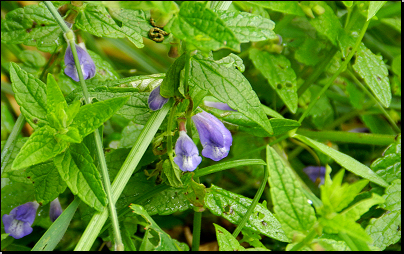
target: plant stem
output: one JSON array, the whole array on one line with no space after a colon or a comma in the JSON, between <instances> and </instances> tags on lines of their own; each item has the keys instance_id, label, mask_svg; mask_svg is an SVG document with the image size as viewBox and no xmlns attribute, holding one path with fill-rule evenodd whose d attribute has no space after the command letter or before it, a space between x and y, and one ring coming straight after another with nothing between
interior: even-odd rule
<instances>
[{"instance_id":1,"label":"plant stem","mask_svg":"<svg viewBox=\"0 0 404 254\"><path fill-rule=\"evenodd\" d=\"M299 250L306 245L312 241L312 240L316 235L315 226L313 226L313 228L311 230L303 240L292 247L293 248L289 250L291 251L297 251Z\"/></svg>"},{"instance_id":2,"label":"plant stem","mask_svg":"<svg viewBox=\"0 0 404 254\"><path fill-rule=\"evenodd\" d=\"M401 133L401 131L394 121L385 109L381 104L369 90L358 80L350 69L350 67L347 71L348 73L357 85L373 100L380 109L386 118L390 123L393 127L393 128L396 132L397 133Z\"/></svg>"},{"instance_id":3,"label":"plant stem","mask_svg":"<svg viewBox=\"0 0 404 254\"><path fill-rule=\"evenodd\" d=\"M3 149L1 153L1 173L2 175L5 168L8 164L11 154L16 142L17 137L21 131L25 123L25 118L22 113L21 113L17 119Z\"/></svg>"},{"instance_id":4,"label":"plant stem","mask_svg":"<svg viewBox=\"0 0 404 254\"><path fill-rule=\"evenodd\" d=\"M264 172L264 177L260 186L254 197L250 206L240 222L233 233L233 237L236 238L241 231L243 227L244 227L250 216L253 212L258 202L261 197L266 185L267 181L268 181L269 173L268 165L267 163L267 167L263 166ZM266 145L267 150L268 152L269 146L270 145Z\"/></svg>"},{"instance_id":5,"label":"plant stem","mask_svg":"<svg viewBox=\"0 0 404 254\"><path fill-rule=\"evenodd\" d=\"M168 154L172 169L173 171L175 168L175 167L173 159L173 155L172 138L171 131L172 127L172 123L174 119L175 114L177 105L179 105L178 104L177 100L172 107L171 110L168 120L167 129L167 154Z\"/></svg>"},{"instance_id":6,"label":"plant stem","mask_svg":"<svg viewBox=\"0 0 404 254\"><path fill-rule=\"evenodd\" d=\"M199 251L200 240L201 232L201 226L202 216L202 212L196 212L195 210L194 214L193 227L192 250L193 251ZM200 177L195 177L195 182L200 183L199 178Z\"/></svg>"},{"instance_id":7,"label":"plant stem","mask_svg":"<svg viewBox=\"0 0 404 254\"><path fill-rule=\"evenodd\" d=\"M357 39L355 44L352 50L349 54L336 73L332 76L328 82L317 95L315 100L311 101L308 107L305 111L301 117L298 122L301 123L311 110L314 106L318 100L323 94L332 84L334 81L347 66L353 56L356 52L363 37L366 31L369 24L370 20L369 20L365 22L365 23L358 38Z\"/></svg>"},{"instance_id":8,"label":"plant stem","mask_svg":"<svg viewBox=\"0 0 404 254\"><path fill-rule=\"evenodd\" d=\"M115 244L115 251L123 251L124 249L121 236L119 229L119 223L116 212L115 203L112 198L111 188L110 181L105 159L104 154L103 148L99 131L97 128L94 132L94 136L99 160L103 177L105 190L108 200L108 205L113 228ZM83 91L86 104L91 104L90 98L85 81L84 79L75 44L74 34L67 26L64 21L50 1L45 1L45 4L66 35L65 37L70 45L75 63L81 86Z\"/></svg>"}]
</instances>

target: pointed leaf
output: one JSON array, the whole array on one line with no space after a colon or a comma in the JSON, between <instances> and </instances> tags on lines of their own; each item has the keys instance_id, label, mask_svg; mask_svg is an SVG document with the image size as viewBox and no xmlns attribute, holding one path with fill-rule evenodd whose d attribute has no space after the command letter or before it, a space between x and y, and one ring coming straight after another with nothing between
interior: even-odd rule
<instances>
[{"instance_id":1,"label":"pointed leaf","mask_svg":"<svg viewBox=\"0 0 404 254\"><path fill-rule=\"evenodd\" d=\"M384 214L380 217L371 219L367 227L366 226L366 231L370 236L373 240L373 245L379 247L382 251L388 246L397 243L401 238L401 211L397 211L389 213L388 212Z\"/></svg>"},{"instance_id":2,"label":"pointed leaf","mask_svg":"<svg viewBox=\"0 0 404 254\"><path fill-rule=\"evenodd\" d=\"M396 139L396 141L387 148L383 154L383 156L374 161L371 165L372 170L374 171L387 182L390 183L396 179L401 179L401 133Z\"/></svg>"},{"instance_id":3,"label":"pointed leaf","mask_svg":"<svg viewBox=\"0 0 404 254\"><path fill-rule=\"evenodd\" d=\"M367 20L371 19L372 17L376 15L376 14L380 9L387 1L370 1L369 3L369 7L368 11Z\"/></svg>"},{"instance_id":4,"label":"pointed leaf","mask_svg":"<svg viewBox=\"0 0 404 254\"><path fill-rule=\"evenodd\" d=\"M160 95L166 98L173 97L174 95L179 96L181 96L180 91L179 93L178 88L180 84L180 73L186 64L187 56L186 54L182 54L170 67L167 72L165 77L160 87Z\"/></svg>"},{"instance_id":5,"label":"pointed leaf","mask_svg":"<svg viewBox=\"0 0 404 254\"><path fill-rule=\"evenodd\" d=\"M214 223L213 224L215 228L217 241L219 246L219 251L242 251L246 249L242 246L240 244L237 240L237 239L232 236L232 234L222 227Z\"/></svg>"},{"instance_id":6,"label":"pointed leaf","mask_svg":"<svg viewBox=\"0 0 404 254\"><path fill-rule=\"evenodd\" d=\"M340 214L344 215L347 218L351 219L355 221L359 220L362 215L367 212L368 212L371 207L377 204L380 204L385 202L384 198L383 198L378 195L374 193L372 193L372 197L362 200L346 209Z\"/></svg>"}]
</instances>

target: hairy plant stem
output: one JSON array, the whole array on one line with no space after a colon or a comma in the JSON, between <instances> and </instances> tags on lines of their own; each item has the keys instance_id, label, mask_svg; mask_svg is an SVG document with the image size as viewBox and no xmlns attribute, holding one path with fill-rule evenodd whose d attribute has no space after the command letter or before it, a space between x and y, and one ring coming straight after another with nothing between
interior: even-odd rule
<instances>
[{"instance_id":1,"label":"hairy plant stem","mask_svg":"<svg viewBox=\"0 0 404 254\"><path fill-rule=\"evenodd\" d=\"M22 113L21 113L17 119L3 149L1 153L1 173L2 175L5 168L8 164L12 151L15 146L16 141L17 137L21 131L25 123L25 118Z\"/></svg>"},{"instance_id":2,"label":"hairy plant stem","mask_svg":"<svg viewBox=\"0 0 404 254\"><path fill-rule=\"evenodd\" d=\"M349 54L336 73L330 78L328 82L321 90L317 95L315 100L311 101L308 107L300 118L298 122L301 123L305 118L314 106L318 100L324 93L333 83L334 81L347 66L353 56L356 52L369 24L370 20L369 20L365 22L365 23L358 38L357 39L355 44L352 50Z\"/></svg>"},{"instance_id":3,"label":"hairy plant stem","mask_svg":"<svg viewBox=\"0 0 404 254\"><path fill-rule=\"evenodd\" d=\"M350 65L347 71L350 76L357 85L366 93L379 108L382 112L383 114L390 123L395 131L397 132L395 133L401 133L401 132L400 128L399 128L391 117L381 104L369 90L358 80L354 74L351 69L351 67Z\"/></svg>"},{"instance_id":4,"label":"hairy plant stem","mask_svg":"<svg viewBox=\"0 0 404 254\"><path fill-rule=\"evenodd\" d=\"M235 230L232 235L236 239L238 235L241 231L243 227L244 227L250 216L253 212L258 202L261 197L266 185L269 175L268 161L267 163L267 167L263 166L264 172L264 176L260 186L254 197L254 198L246 213L238 224ZM269 145L266 145L267 153L268 153L269 149Z\"/></svg>"},{"instance_id":5,"label":"hairy plant stem","mask_svg":"<svg viewBox=\"0 0 404 254\"><path fill-rule=\"evenodd\" d=\"M119 228L119 223L116 211L115 204L112 198L111 187L110 180L104 154L103 147L100 134L97 128L94 132L94 137L96 145L98 157L100 164L104 182L104 186L108 201L108 205L113 228L113 231L115 243L115 251L124 251L124 248ZM45 1L45 4L49 10L64 32L67 40L70 45L72 52L75 64L78 74L81 86L83 91L86 104L91 104L90 98L85 81L83 75L77 52L75 45L74 32L68 28L64 21L50 1Z\"/></svg>"}]
</instances>

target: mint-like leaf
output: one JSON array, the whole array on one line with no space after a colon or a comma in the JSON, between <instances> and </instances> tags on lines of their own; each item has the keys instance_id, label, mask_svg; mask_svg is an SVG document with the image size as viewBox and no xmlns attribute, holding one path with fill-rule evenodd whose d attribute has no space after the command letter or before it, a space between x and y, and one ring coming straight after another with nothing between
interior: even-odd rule
<instances>
[{"instance_id":1,"label":"mint-like leaf","mask_svg":"<svg viewBox=\"0 0 404 254\"><path fill-rule=\"evenodd\" d=\"M242 246L241 246L237 239L232 236L232 234L222 227L214 223L213 224L215 228L217 240L219 247L219 251L242 251L246 249Z\"/></svg>"},{"instance_id":2,"label":"mint-like leaf","mask_svg":"<svg viewBox=\"0 0 404 254\"><path fill-rule=\"evenodd\" d=\"M397 136L396 141L387 148L383 154L383 157L379 158L372 163L370 167L381 177L387 182L390 183L397 179L401 179L401 134Z\"/></svg>"}]
</instances>

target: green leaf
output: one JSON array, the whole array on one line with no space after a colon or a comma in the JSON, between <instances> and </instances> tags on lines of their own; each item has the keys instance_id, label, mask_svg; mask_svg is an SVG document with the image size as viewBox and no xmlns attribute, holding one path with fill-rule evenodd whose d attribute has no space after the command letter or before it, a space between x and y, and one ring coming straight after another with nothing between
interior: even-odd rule
<instances>
[{"instance_id":1,"label":"green leaf","mask_svg":"<svg viewBox=\"0 0 404 254\"><path fill-rule=\"evenodd\" d=\"M342 1L345 6L347 7L351 7L353 5L353 1Z\"/></svg>"},{"instance_id":2,"label":"green leaf","mask_svg":"<svg viewBox=\"0 0 404 254\"><path fill-rule=\"evenodd\" d=\"M22 168L18 170L12 170L11 167L12 163L8 163L4 169L2 174L1 177L4 178L9 178L11 181L16 182L20 182L24 183L31 184L30 180L26 178L25 173L25 168ZM17 156L23 146L28 139L28 137L23 137L25 138L19 138L15 141L15 145L11 153L9 160L10 162L14 160ZM2 149L6 142L7 141L2 141L1 144Z\"/></svg>"},{"instance_id":3,"label":"green leaf","mask_svg":"<svg viewBox=\"0 0 404 254\"><path fill-rule=\"evenodd\" d=\"M383 60L382 56L377 56L364 46L362 44L356 54L356 59L353 68L365 81L377 99L382 103L384 107L389 107L392 98L391 93L390 83L388 77L388 70Z\"/></svg>"},{"instance_id":4,"label":"green leaf","mask_svg":"<svg viewBox=\"0 0 404 254\"><path fill-rule=\"evenodd\" d=\"M304 16L304 13L299 5L298 1L286 1L288 2L282 1L248 1L248 3L249 3L261 6L265 8L284 13L289 14L300 16Z\"/></svg>"},{"instance_id":5,"label":"green leaf","mask_svg":"<svg viewBox=\"0 0 404 254\"><path fill-rule=\"evenodd\" d=\"M1 23L1 42L7 44L17 44L21 43L28 46L36 46L39 50L52 53L61 45L65 43L62 30L49 11L42 2L38 5L30 5L23 8L19 8L9 12Z\"/></svg>"},{"instance_id":6,"label":"green leaf","mask_svg":"<svg viewBox=\"0 0 404 254\"><path fill-rule=\"evenodd\" d=\"M161 229L145 210L142 206L135 204L131 204L130 207L133 211L133 213L139 215L145 220L147 225L145 228L146 232L145 234L150 233L152 237L148 238L149 241L148 241L152 248L147 250L164 251L177 251L179 250L174 241L170 236ZM153 239L151 242L149 238L157 237L157 239Z\"/></svg>"},{"instance_id":7,"label":"green leaf","mask_svg":"<svg viewBox=\"0 0 404 254\"><path fill-rule=\"evenodd\" d=\"M4 214L9 214L12 209L27 202L30 202L34 200L34 188L32 184L28 184L15 182L12 181L5 186L1 188L1 217L2 219Z\"/></svg>"},{"instance_id":8,"label":"green leaf","mask_svg":"<svg viewBox=\"0 0 404 254\"><path fill-rule=\"evenodd\" d=\"M32 182L35 188L35 198L41 205L45 205L53 200L58 197L60 193L63 193L66 187L66 183L62 180L56 167L52 161L47 162L32 166L26 169L26 175Z\"/></svg>"},{"instance_id":9,"label":"green leaf","mask_svg":"<svg viewBox=\"0 0 404 254\"><path fill-rule=\"evenodd\" d=\"M381 22L382 23L387 25L393 28L397 31L401 33L401 17L396 17L392 18L385 18L380 20Z\"/></svg>"},{"instance_id":10,"label":"green leaf","mask_svg":"<svg viewBox=\"0 0 404 254\"><path fill-rule=\"evenodd\" d=\"M182 54L170 67L167 72L165 77L161 84L160 89L160 95L166 98L172 97L175 96L181 96L180 91L179 93L178 88L180 85L180 73L181 71L184 67L186 63L187 58L187 54Z\"/></svg>"},{"instance_id":11,"label":"green leaf","mask_svg":"<svg viewBox=\"0 0 404 254\"><path fill-rule=\"evenodd\" d=\"M185 195L188 200L193 206L195 211L198 212L202 212L205 210L204 205L204 201L206 194L206 187L202 184L200 184L191 179L188 185Z\"/></svg>"},{"instance_id":12,"label":"green leaf","mask_svg":"<svg viewBox=\"0 0 404 254\"><path fill-rule=\"evenodd\" d=\"M325 145L309 138L301 135L295 134L294 137L313 148L320 152L329 156L335 160L339 164L351 172L379 185L385 187L389 186L383 179L376 174L369 168L351 157Z\"/></svg>"},{"instance_id":13,"label":"green leaf","mask_svg":"<svg viewBox=\"0 0 404 254\"><path fill-rule=\"evenodd\" d=\"M101 181L101 177L87 148L84 144L74 144L72 143L67 151L54 158L54 162L62 179L66 182L72 193L79 196L82 201L99 211L102 211L103 207L107 204L107 198Z\"/></svg>"},{"instance_id":14,"label":"green leaf","mask_svg":"<svg viewBox=\"0 0 404 254\"><path fill-rule=\"evenodd\" d=\"M308 115L309 116L311 116L311 120L313 123L317 128L318 129L322 130L325 125L330 123L334 121L334 110L330 102L329 98L325 95L324 95L317 99L316 97L319 93L321 89L321 87L319 86L313 85L309 87L309 89L305 92L310 93L311 101L317 100L314 106L310 111Z\"/></svg>"},{"instance_id":15,"label":"green leaf","mask_svg":"<svg viewBox=\"0 0 404 254\"><path fill-rule=\"evenodd\" d=\"M81 29L99 37L117 38L121 38L126 37L139 48L143 48L143 39L139 33L139 28L132 25L135 23L140 22L144 23L145 14L141 11L124 10L118 16L114 16L122 21L122 26L119 26L114 20L108 12L104 6L93 3L89 3L82 12L80 12L75 20L75 24L77 28ZM144 24L141 25L144 27Z\"/></svg>"},{"instance_id":16,"label":"green leaf","mask_svg":"<svg viewBox=\"0 0 404 254\"><path fill-rule=\"evenodd\" d=\"M229 54L229 55L223 58L216 61L215 61L217 64L224 65L228 68L237 68L242 74L245 70L245 67L243 63L243 60L238 56L232 53Z\"/></svg>"},{"instance_id":17,"label":"green leaf","mask_svg":"<svg viewBox=\"0 0 404 254\"><path fill-rule=\"evenodd\" d=\"M288 108L292 113L296 113L298 101L297 92L296 74L292 68L290 62L285 56L278 54L277 55L255 49L251 49L249 55L254 65L263 75L267 80L271 86L277 93Z\"/></svg>"},{"instance_id":18,"label":"green leaf","mask_svg":"<svg viewBox=\"0 0 404 254\"><path fill-rule=\"evenodd\" d=\"M143 202L142 201L142 206L146 209L150 216L155 214L162 215L168 215L172 214L176 212L180 212L188 210L193 208L193 207L184 194L185 190L184 188L176 188L172 187L168 189L161 192L157 195L155 195L151 198ZM138 195L144 194L144 188L143 190L139 190Z\"/></svg>"},{"instance_id":19,"label":"green leaf","mask_svg":"<svg viewBox=\"0 0 404 254\"><path fill-rule=\"evenodd\" d=\"M372 192L372 196L370 198L362 200L355 204L344 210L341 214L347 216L345 217L355 221L359 220L362 215L367 212L368 212L371 207L377 204L380 204L385 202L384 198L383 198L378 195Z\"/></svg>"},{"instance_id":20,"label":"green leaf","mask_svg":"<svg viewBox=\"0 0 404 254\"><path fill-rule=\"evenodd\" d=\"M386 201L385 203L380 206L380 207L390 211L399 211L401 214L401 179L397 179L392 182L390 186L386 188L385 193L383 197Z\"/></svg>"},{"instance_id":21,"label":"green leaf","mask_svg":"<svg viewBox=\"0 0 404 254\"><path fill-rule=\"evenodd\" d=\"M54 249L65 234L66 231L69 226L72 219L80 202L80 199L76 197L73 201L63 212L58 218L48 229L39 240L32 249L32 251L50 251L54 250Z\"/></svg>"},{"instance_id":22,"label":"green leaf","mask_svg":"<svg viewBox=\"0 0 404 254\"><path fill-rule=\"evenodd\" d=\"M13 162L12 167L13 170L24 168L30 166L44 162L54 157L62 152L69 146L69 142L62 141L58 142L55 138L56 130L52 128L47 125L35 131L21 149L20 153L17 156Z\"/></svg>"},{"instance_id":23,"label":"green leaf","mask_svg":"<svg viewBox=\"0 0 404 254\"><path fill-rule=\"evenodd\" d=\"M283 229L288 237L291 239L294 235L296 231L306 234L312 227L316 221L314 210L307 201L306 197L300 189L301 187L297 181L291 169L285 165L280 157L273 148L270 148L267 153L267 160L270 177L268 179L271 189L270 190L275 213L281 224Z\"/></svg>"},{"instance_id":24,"label":"green leaf","mask_svg":"<svg viewBox=\"0 0 404 254\"><path fill-rule=\"evenodd\" d=\"M199 54L192 57L190 63L190 70L188 74L188 82L191 89L201 89L210 92L214 97L222 102L227 103L231 108L236 110L245 116L258 124L263 128L271 135L274 133L266 115L261 107L261 104L256 94L252 89L247 79L236 69L230 69L209 59L205 59Z\"/></svg>"},{"instance_id":25,"label":"green leaf","mask_svg":"<svg viewBox=\"0 0 404 254\"><path fill-rule=\"evenodd\" d=\"M45 85L41 80L37 79L32 75L23 70L15 63L11 63L10 74L12 85L16 100L21 107L21 111L30 125L34 127L43 125L47 124L46 109L46 90Z\"/></svg>"},{"instance_id":26,"label":"green leaf","mask_svg":"<svg viewBox=\"0 0 404 254\"><path fill-rule=\"evenodd\" d=\"M380 9L386 2L387 1L370 1L369 3L369 7L368 11L367 20L370 20L373 16L377 15L376 14Z\"/></svg>"},{"instance_id":27,"label":"green leaf","mask_svg":"<svg viewBox=\"0 0 404 254\"><path fill-rule=\"evenodd\" d=\"M164 27L177 38L192 44L203 51L217 50L223 48L229 48L239 52L240 50L240 43L237 38L233 33L217 15L211 10L207 8L202 3L187 1L182 3L178 16L175 17Z\"/></svg>"},{"instance_id":28,"label":"green leaf","mask_svg":"<svg viewBox=\"0 0 404 254\"><path fill-rule=\"evenodd\" d=\"M245 12L224 11L218 10L220 11L216 11L220 19L224 21L225 25L234 33L238 40L242 43L246 43L250 41L260 41L269 39L273 39L277 37L274 31L275 24L272 20L253 14Z\"/></svg>"},{"instance_id":29,"label":"green leaf","mask_svg":"<svg viewBox=\"0 0 404 254\"><path fill-rule=\"evenodd\" d=\"M182 186L181 177L181 171L174 162L172 165L169 159L165 160L162 166L163 167L163 171L165 175L167 178L169 184L168 185L175 187L180 187ZM172 167L173 165L174 167L174 168Z\"/></svg>"},{"instance_id":30,"label":"green leaf","mask_svg":"<svg viewBox=\"0 0 404 254\"><path fill-rule=\"evenodd\" d=\"M219 246L219 251L242 251L246 249L242 246L240 244L237 240L237 239L232 236L227 230L220 226L214 223L213 224L215 228L217 241Z\"/></svg>"},{"instance_id":31,"label":"green leaf","mask_svg":"<svg viewBox=\"0 0 404 254\"><path fill-rule=\"evenodd\" d=\"M135 123L131 122L122 130L122 136L120 140L120 143L119 148L129 148L133 147L133 146L140 134L143 128L143 125L133 124Z\"/></svg>"},{"instance_id":32,"label":"green leaf","mask_svg":"<svg viewBox=\"0 0 404 254\"><path fill-rule=\"evenodd\" d=\"M118 97L95 103L85 105L81 107L73 122L71 126L75 127L79 130L81 137L85 137L99 127L120 109L126 102L130 98L127 96L122 97Z\"/></svg>"},{"instance_id":33,"label":"green leaf","mask_svg":"<svg viewBox=\"0 0 404 254\"><path fill-rule=\"evenodd\" d=\"M23 63L24 61L24 65L34 68L38 69L42 67L46 64L46 60L44 56L40 55L42 54L37 51L29 50L22 50L18 57Z\"/></svg>"},{"instance_id":34,"label":"green leaf","mask_svg":"<svg viewBox=\"0 0 404 254\"><path fill-rule=\"evenodd\" d=\"M388 213L383 214L380 218L372 218L366 228L366 231L373 240L373 245L379 247L382 251L389 245L397 243L401 238L401 211L397 211Z\"/></svg>"},{"instance_id":35,"label":"green leaf","mask_svg":"<svg viewBox=\"0 0 404 254\"><path fill-rule=\"evenodd\" d=\"M252 202L252 200L241 195L235 194L212 184L212 185L208 190L205 197L205 205L215 216L221 216L234 224L239 223L248 209ZM280 223L270 211L262 204L258 203L246 224L245 227L246 228L259 232L267 236L280 241L285 242L289 241L282 228Z\"/></svg>"},{"instance_id":36,"label":"green leaf","mask_svg":"<svg viewBox=\"0 0 404 254\"><path fill-rule=\"evenodd\" d=\"M401 133L396 139L396 141L387 148L384 153L384 156L374 161L371 165L372 170L387 182L390 183L397 179L401 179Z\"/></svg>"},{"instance_id":37,"label":"green leaf","mask_svg":"<svg viewBox=\"0 0 404 254\"><path fill-rule=\"evenodd\" d=\"M324 44L315 39L311 38L312 37L307 37L304 41L304 42L295 52L295 59L302 63L306 65L313 66L315 66L321 59L322 61L322 51L324 47Z\"/></svg>"}]
</instances>

